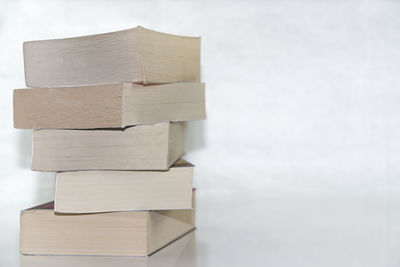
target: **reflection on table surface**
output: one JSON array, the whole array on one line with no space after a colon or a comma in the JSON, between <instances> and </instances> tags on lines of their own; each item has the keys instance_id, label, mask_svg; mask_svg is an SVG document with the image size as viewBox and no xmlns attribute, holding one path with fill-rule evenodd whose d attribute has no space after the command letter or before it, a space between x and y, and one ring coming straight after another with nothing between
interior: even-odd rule
<instances>
[{"instance_id":1,"label":"reflection on table surface","mask_svg":"<svg viewBox=\"0 0 400 267\"><path fill-rule=\"evenodd\" d=\"M197 266L196 247L196 231L192 231L181 238L161 249L148 257L130 257L80 256L41 256L21 255L20 262L20 267L72 267L90 267L94 266L99 267L145 267L149 266L154 267L159 266L168 267L172 266L177 267L183 266L188 267Z\"/></svg>"}]
</instances>

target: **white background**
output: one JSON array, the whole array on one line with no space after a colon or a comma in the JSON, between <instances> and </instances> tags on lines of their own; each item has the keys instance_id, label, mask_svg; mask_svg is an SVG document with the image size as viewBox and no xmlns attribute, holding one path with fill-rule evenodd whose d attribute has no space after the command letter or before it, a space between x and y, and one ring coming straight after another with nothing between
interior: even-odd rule
<instances>
[{"instance_id":1,"label":"white background","mask_svg":"<svg viewBox=\"0 0 400 267\"><path fill-rule=\"evenodd\" d=\"M195 172L199 206L198 214L199 266L233 265L276 266L400 266L400 228L400 1L377 1L161 1L0 1L0 231L0 257L9 266L18 265L19 210L53 199L54 174L30 171L31 149L31 131L13 129L12 114L12 89L25 87L24 78L22 43L29 40L68 37L120 30L140 25L155 30L182 35L202 36L202 79L207 85L207 121L190 123L187 158L197 166Z\"/></svg>"}]
</instances>

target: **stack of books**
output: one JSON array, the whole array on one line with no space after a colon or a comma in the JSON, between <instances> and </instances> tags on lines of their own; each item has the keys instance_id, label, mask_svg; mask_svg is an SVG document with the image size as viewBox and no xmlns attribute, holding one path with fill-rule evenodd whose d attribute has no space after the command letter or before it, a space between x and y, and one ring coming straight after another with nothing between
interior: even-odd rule
<instances>
[{"instance_id":1,"label":"stack of books","mask_svg":"<svg viewBox=\"0 0 400 267\"><path fill-rule=\"evenodd\" d=\"M194 229L194 214L193 165L180 157L185 153L186 121L205 119L205 85L200 82L200 38L171 35L138 27L128 30L81 37L28 42L24 43L24 59L26 84L30 89L14 89L14 127L22 129L33 129L33 149L32 170L57 172L55 201L21 211L20 247L22 254L107 255L147 256Z\"/></svg>"}]
</instances>

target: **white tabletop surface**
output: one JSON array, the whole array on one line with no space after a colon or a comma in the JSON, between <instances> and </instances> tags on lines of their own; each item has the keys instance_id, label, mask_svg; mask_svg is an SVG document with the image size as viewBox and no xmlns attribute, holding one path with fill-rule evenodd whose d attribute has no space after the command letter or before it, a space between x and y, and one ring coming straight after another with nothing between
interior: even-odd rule
<instances>
[{"instance_id":1,"label":"white tabletop surface","mask_svg":"<svg viewBox=\"0 0 400 267\"><path fill-rule=\"evenodd\" d=\"M157 252L148 258L99 257L21 256L18 252L18 245L15 241L18 237L17 224L13 229L2 228L1 266L18 266L20 259L24 266L67 266L73 262L73 266L183 266L278 266L282 267L303 266L361 266L365 267L388 266L397 266L400 262L400 197L392 198L377 192L364 195L355 192L348 195L316 194L286 194L281 192L279 196L258 196L242 193L219 196L198 193L197 229L193 232Z\"/></svg>"}]
</instances>

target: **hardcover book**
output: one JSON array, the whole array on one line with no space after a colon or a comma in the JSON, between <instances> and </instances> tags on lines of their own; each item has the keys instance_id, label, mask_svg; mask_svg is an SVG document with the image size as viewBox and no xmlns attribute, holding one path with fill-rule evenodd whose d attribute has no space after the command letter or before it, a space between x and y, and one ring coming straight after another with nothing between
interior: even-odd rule
<instances>
[{"instance_id":1,"label":"hardcover book","mask_svg":"<svg viewBox=\"0 0 400 267\"><path fill-rule=\"evenodd\" d=\"M184 121L205 119L205 94L204 83L178 83L148 86L130 83L117 83L113 84L59 88L48 88L18 89L14 90L14 127L26 129L51 128L66 129L75 129L122 127L140 124L145 124L172 121Z\"/></svg>"},{"instance_id":2,"label":"hardcover book","mask_svg":"<svg viewBox=\"0 0 400 267\"><path fill-rule=\"evenodd\" d=\"M89 214L63 215L55 215L53 208L53 202L21 211L20 228L20 248L22 254L49 255L76 255L147 256L194 229L194 209L186 210L151 211L117 212Z\"/></svg>"},{"instance_id":3,"label":"hardcover book","mask_svg":"<svg viewBox=\"0 0 400 267\"><path fill-rule=\"evenodd\" d=\"M70 38L24 42L24 51L25 79L27 87L51 87L102 84L123 82L148 83L200 82L200 38L180 36L156 32L139 26L135 28L115 32Z\"/></svg>"},{"instance_id":4,"label":"hardcover book","mask_svg":"<svg viewBox=\"0 0 400 267\"><path fill-rule=\"evenodd\" d=\"M155 252L149 257L130 257L110 256L106 257L92 256L73 256L69 255L65 256L59 255L20 255L20 266L23 267L100 267L161 267L193 266L198 266L196 263L196 240L195 231L192 231L166 246L162 249Z\"/></svg>"},{"instance_id":5,"label":"hardcover book","mask_svg":"<svg viewBox=\"0 0 400 267\"><path fill-rule=\"evenodd\" d=\"M33 150L32 169L40 171L97 170L167 170L184 152L186 132L186 123L182 122L177 122L171 123L165 122L161 123L141 125L120 129L82 130L37 130L33 132Z\"/></svg>"},{"instance_id":6,"label":"hardcover book","mask_svg":"<svg viewBox=\"0 0 400 267\"><path fill-rule=\"evenodd\" d=\"M81 171L61 172L57 173L55 200L55 212L60 213L91 213L117 211L152 210L183 209L192 209L192 190L193 170L194 166L181 158L167 171Z\"/></svg>"}]
</instances>

